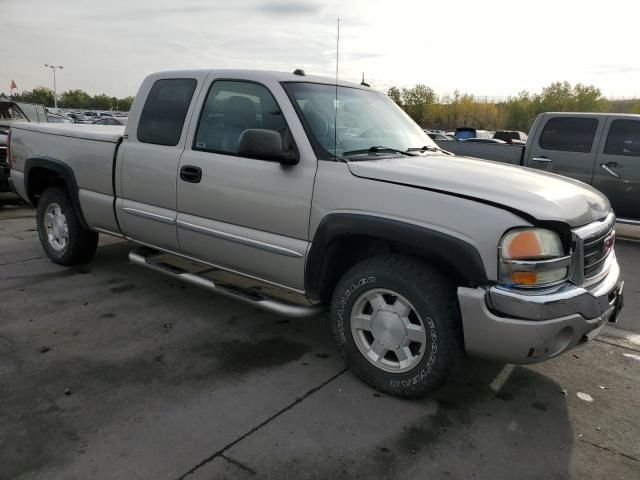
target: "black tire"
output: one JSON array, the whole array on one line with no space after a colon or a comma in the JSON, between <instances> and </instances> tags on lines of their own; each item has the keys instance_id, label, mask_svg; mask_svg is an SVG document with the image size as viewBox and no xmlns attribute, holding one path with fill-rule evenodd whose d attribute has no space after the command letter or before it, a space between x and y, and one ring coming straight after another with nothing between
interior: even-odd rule
<instances>
[{"instance_id":1,"label":"black tire","mask_svg":"<svg viewBox=\"0 0 640 480\"><path fill-rule=\"evenodd\" d=\"M94 255L97 248L99 237L98 233L83 228L78 219L78 214L74 209L65 189L60 187L50 187L43 192L39 199L37 209L37 227L39 239L46 254L53 262L67 266L83 264L88 262ZM45 225L45 213L50 205L58 204L65 218L68 229L68 238L63 248L55 248L49 239Z\"/></svg>"},{"instance_id":2,"label":"black tire","mask_svg":"<svg viewBox=\"0 0 640 480\"><path fill-rule=\"evenodd\" d=\"M366 383L380 391L403 398L418 398L439 386L464 355L463 342L454 285L436 269L416 258L399 255L384 255L362 261L345 273L334 290L331 303L331 321L333 334L342 355L353 372ZM356 304L361 306L364 293L375 294L380 289L396 292L410 302L424 327L426 341L421 359L416 354L416 364L407 371L389 372L375 365L361 353L351 328L351 314Z\"/></svg>"}]
</instances>

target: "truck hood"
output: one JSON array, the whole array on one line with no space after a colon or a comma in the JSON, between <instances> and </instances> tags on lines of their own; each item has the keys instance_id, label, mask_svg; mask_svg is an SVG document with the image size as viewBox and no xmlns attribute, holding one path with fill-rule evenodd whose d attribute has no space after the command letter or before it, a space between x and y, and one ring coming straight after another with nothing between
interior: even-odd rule
<instances>
[{"instance_id":1,"label":"truck hood","mask_svg":"<svg viewBox=\"0 0 640 480\"><path fill-rule=\"evenodd\" d=\"M364 178L402 184L460 196L485 203L496 204L508 209L518 211L541 221L556 221L566 223L572 227L581 226L606 217L611 209L609 202L600 192L581 182L557 175L491 161L455 156L430 154L413 157L402 157L348 162L348 167L353 175Z\"/></svg>"}]
</instances>

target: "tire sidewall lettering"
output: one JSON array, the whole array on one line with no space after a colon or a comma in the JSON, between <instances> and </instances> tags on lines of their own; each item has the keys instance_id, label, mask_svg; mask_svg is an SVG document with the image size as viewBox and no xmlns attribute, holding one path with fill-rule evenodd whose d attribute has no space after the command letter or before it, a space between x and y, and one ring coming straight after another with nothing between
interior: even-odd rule
<instances>
[{"instance_id":1,"label":"tire sidewall lettering","mask_svg":"<svg viewBox=\"0 0 640 480\"><path fill-rule=\"evenodd\" d=\"M369 276L367 277L363 277L351 284L343 293L338 303L338 308L336 313L337 317L336 327L339 341L342 344L347 343L347 337L344 330L344 315L345 307L348 303L354 293L355 292L363 287L376 283L376 276Z\"/></svg>"},{"instance_id":2,"label":"tire sidewall lettering","mask_svg":"<svg viewBox=\"0 0 640 480\"><path fill-rule=\"evenodd\" d=\"M392 388L410 387L419 383L423 380L428 377L431 372L436 361L438 348L437 343L437 334L435 324L431 317L426 317L426 322L430 333L431 341L431 350L427 364L420 370L421 371L408 379L400 380L389 380L389 387Z\"/></svg>"}]
</instances>

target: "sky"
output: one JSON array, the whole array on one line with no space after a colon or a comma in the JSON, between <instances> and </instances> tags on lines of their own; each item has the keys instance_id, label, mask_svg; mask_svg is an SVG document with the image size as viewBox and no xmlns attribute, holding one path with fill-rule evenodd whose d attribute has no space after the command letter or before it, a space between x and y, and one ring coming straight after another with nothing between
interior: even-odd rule
<instances>
[{"instance_id":1,"label":"sky","mask_svg":"<svg viewBox=\"0 0 640 480\"><path fill-rule=\"evenodd\" d=\"M0 0L2 39L0 43L0 91L8 92L13 79L21 90L53 85L51 70L44 67L45 62L65 67L57 73L58 92L70 89L83 89L91 94L104 93L121 97L135 94L143 78L153 71L189 68L243 68L290 71L300 67L313 74L335 76L336 48L336 20L340 18L340 78L359 82L363 71L367 82L381 91L393 86L406 87L421 83L431 86L440 96L457 90L481 96L504 97L526 90L536 93L555 80L597 85L607 97L640 97L640 57L637 53L637 23L640 12L640 2L610 0L606 2L563 0L509 1L341 0Z\"/></svg>"}]
</instances>

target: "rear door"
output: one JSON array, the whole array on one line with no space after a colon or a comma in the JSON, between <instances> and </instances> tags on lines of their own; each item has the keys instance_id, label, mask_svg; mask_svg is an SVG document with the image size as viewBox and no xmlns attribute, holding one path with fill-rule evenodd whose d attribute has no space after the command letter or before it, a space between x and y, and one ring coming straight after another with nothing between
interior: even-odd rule
<instances>
[{"instance_id":1,"label":"rear door","mask_svg":"<svg viewBox=\"0 0 640 480\"><path fill-rule=\"evenodd\" d=\"M635 118L630 116L612 116L607 119L604 139L598 152L593 180L593 186L601 191L608 197L617 216L621 218L640 220L640 117Z\"/></svg>"},{"instance_id":2,"label":"rear door","mask_svg":"<svg viewBox=\"0 0 640 480\"><path fill-rule=\"evenodd\" d=\"M538 128L540 132L531 144L531 149L528 153L526 166L570 177L586 183L591 183L599 142L604 126L604 120L595 116L584 116L572 114L560 115L553 114L545 117Z\"/></svg>"},{"instance_id":3,"label":"rear door","mask_svg":"<svg viewBox=\"0 0 640 480\"><path fill-rule=\"evenodd\" d=\"M117 164L121 169L115 173L119 183L117 210L121 229L129 238L157 247L174 251L179 249L176 228L176 184L179 160L184 148L187 129L185 122L190 118L199 86L207 75L196 72L181 72L174 78L159 78L144 85L147 90L144 105L132 112L132 120L125 133L125 140L119 151L121 156Z\"/></svg>"},{"instance_id":4,"label":"rear door","mask_svg":"<svg viewBox=\"0 0 640 480\"><path fill-rule=\"evenodd\" d=\"M304 261L308 244L308 232L313 185L317 162L299 121L282 86L275 80L261 78L257 81L212 78L200 107L198 123L192 126L187 146L180 162L180 175L178 181L178 235L182 252L225 268L297 290L304 289ZM237 155L238 139L244 130L253 128L275 130L281 134L286 147L296 150L300 158L299 164L286 166L277 162Z\"/></svg>"}]
</instances>

